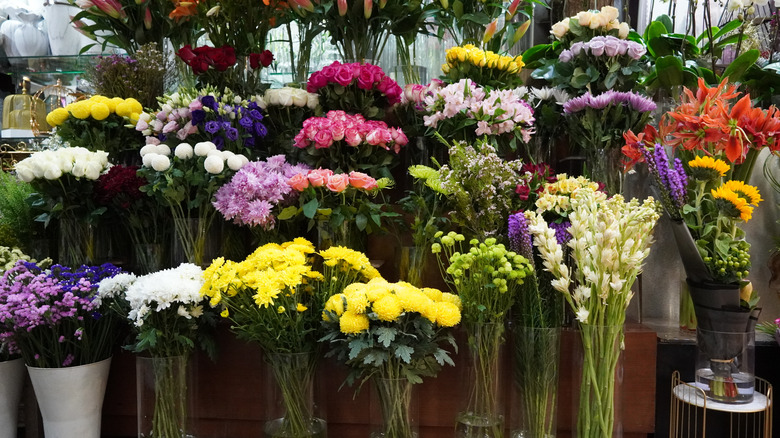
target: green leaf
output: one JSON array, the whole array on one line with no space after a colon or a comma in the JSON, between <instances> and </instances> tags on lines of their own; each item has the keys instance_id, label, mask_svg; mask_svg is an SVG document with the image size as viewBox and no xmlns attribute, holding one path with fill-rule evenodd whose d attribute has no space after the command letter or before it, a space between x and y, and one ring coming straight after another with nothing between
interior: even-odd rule
<instances>
[{"instance_id":1,"label":"green leaf","mask_svg":"<svg viewBox=\"0 0 780 438\"><path fill-rule=\"evenodd\" d=\"M389 348L393 340L395 340L397 329L390 327L378 327L375 331L378 340L385 348Z\"/></svg>"},{"instance_id":2,"label":"green leaf","mask_svg":"<svg viewBox=\"0 0 780 438\"><path fill-rule=\"evenodd\" d=\"M286 220L292 218L298 214L298 208L294 206L289 206L285 208L284 208L277 217L278 220Z\"/></svg>"},{"instance_id":3,"label":"green leaf","mask_svg":"<svg viewBox=\"0 0 780 438\"><path fill-rule=\"evenodd\" d=\"M442 366L446 364L451 366L455 365L449 354L449 352L443 349L439 349L434 353L434 357L438 363Z\"/></svg>"},{"instance_id":4,"label":"green leaf","mask_svg":"<svg viewBox=\"0 0 780 438\"><path fill-rule=\"evenodd\" d=\"M721 77L724 78L728 77L729 82L739 82L744 74L750 66L754 65L760 56L760 52L755 48L744 53L735 59L725 70Z\"/></svg>"},{"instance_id":5,"label":"green leaf","mask_svg":"<svg viewBox=\"0 0 780 438\"><path fill-rule=\"evenodd\" d=\"M349 348L349 359L353 359L357 358L364 349L368 347L368 343L364 339L360 338L355 338L350 341L348 346Z\"/></svg>"},{"instance_id":6,"label":"green leaf","mask_svg":"<svg viewBox=\"0 0 780 438\"><path fill-rule=\"evenodd\" d=\"M363 231L365 230L368 222L368 218L363 214L358 214L355 218L355 222L358 229L358 230Z\"/></svg>"},{"instance_id":7,"label":"green leaf","mask_svg":"<svg viewBox=\"0 0 780 438\"><path fill-rule=\"evenodd\" d=\"M315 198L304 204L303 209L304 216L312 220L316 215L319 204L318 200Z\"/></svg>"},{"instance_id":8,"label":"green leaf","mask_svg":"<svg viewBox=\"0 0 780 438\"><path fill-rule=\"evenodd\" d=\"M468 14L464 14L460 19L466 21L470 21L478 24L485 25L489 24L491 22L491 18L487 14L481 13L472 13Z\"/></svg>"},{"instance_id":9,"label":"green leaf","mask_svg":"<svg viewBox=\"0 0 780 438\"><path fill-rule=\"evenodd\" d=\"M399 345L395 350L394 355L405 363L411 363L411 356L414 352L414 349L412 347L405 345Z\"/></svg>"},{"instance_id":10,"label":"green leaf","mask_svg":"<svg viewBox=\"0 0 780 438\"><path fill-rule=\"evenodd\" d=\"M657 79L663 88L668 88L678 85L682 85L684 80L683 73L683 65L682 61L679 57L672 55L664 56L656 59L656 65Z\"/></svg>"}]
</instances>

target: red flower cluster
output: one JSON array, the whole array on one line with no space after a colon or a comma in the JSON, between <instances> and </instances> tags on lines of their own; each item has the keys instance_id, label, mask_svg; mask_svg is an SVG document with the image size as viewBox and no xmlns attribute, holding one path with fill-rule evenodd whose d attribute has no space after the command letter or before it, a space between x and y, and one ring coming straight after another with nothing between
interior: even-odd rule
<instances>
[{"instance_id":1,"label":"red flower cluster","mask_svg":"<svg viewBox=\"0 0 780 438\"><path fill-rule=\"evenodd\" d=\"M190 67L196 75L204 73L211 67L218 71L224 71L236 64L236 59L235 48L228 46L224 46L220 48L215 48L208 46L204 46L193 48L188 44L177 51L177 55Z\"/></svg>"},{"instance_id":2,"label":"red flower cluster","mask_svg":"<svg viewBox=\"0 0 780 438\"><path fill-rule=\"evenodd\" d=\"M557 177L551 167L545 163L535 164L527 163L522 166L521 172L527 176L516 186L516 191L521 202L525 202L530 200L530 204L527 208L532 210L539 193L543 191L545 183L556 183Z\"/></svg>"},{"instance_id":3,"label":"red flower cluster","mask_svg":"<svg viewBox=\"0 0 780 438\"><path fill-rule=\"evenodd\" d=\"M351 63L342 64L337 61L312 74L307 84L307 92L316 93L322 88L332 84L337 84L344 87L355 85L362 90L370 91L375 89L386 96L388 103L392 105L401 101L402 90L395 80L386 75L380 67L371 64Z\"/></svg>"},{"instance_id":4,"label":"red flower cluster","mask_svg":"<svg viewBox=\"0 0 780 438\"><path fill-rule=\"evenodd\" d=\"M112 205L125 209L129 208L138 200L146 197L146 195L140 191L140 187L147 183L146 179L139 177L136 173L138 167L132 166L115 165L110 168L108 172L100 176L94 188L94 197L97 204L105 206Z\"/></svg>"},{"instance_id":5,"label":"red flower cluster","mask_svg":"<svg viewBox=\"0 0 780 438\"><path fill-rule=\"evenodd\" d=\"M249 55L250 63L250 67L253 69L257 69L262 66L263 67L267 67L274 61L274 56L270 50L265 50L261 53L252 53Z\"/></svg>"}]
</instances>

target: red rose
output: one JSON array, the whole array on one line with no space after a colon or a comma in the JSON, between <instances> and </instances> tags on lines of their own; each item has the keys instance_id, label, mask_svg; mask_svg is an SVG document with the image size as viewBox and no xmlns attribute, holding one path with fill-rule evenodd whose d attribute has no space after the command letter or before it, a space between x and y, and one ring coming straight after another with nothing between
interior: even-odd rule
<instances>
[{"instance_id":1,"label":"red rose","mask_svg":"<svg viewBox=\"0 0 780 438\"><path fill-rule=\"evenodd\" d=\"M274 58L274 56L270 50L264 50L260 55L260 62L263 67L268 67L273 62Z\"/></svg>"},{"instance_id":2,"label":"red rose","mask_svg":"<svg viewBox=\"0 0 780 438\"><path fill-rule=\"evenodd\" d=\"M191 66L192 61L196 59L197 55L195 53L192 49L191 45L188 44L178 50L176 53L186 64Z\"/></svg>"},{"instance_id":3,"label":"red rose","mask_svg":"<svg viewBox=\"0 0 780 438\"><path fill-rule=\"evenodd\" d=\"M224 71L228 68L236 64L236 58L235 51L232 47L228 46L223 46L222 48L216 49L212 49L212 50L209 56L211 58L214 68L218 71Z\"/></svg>"}]
</instances>

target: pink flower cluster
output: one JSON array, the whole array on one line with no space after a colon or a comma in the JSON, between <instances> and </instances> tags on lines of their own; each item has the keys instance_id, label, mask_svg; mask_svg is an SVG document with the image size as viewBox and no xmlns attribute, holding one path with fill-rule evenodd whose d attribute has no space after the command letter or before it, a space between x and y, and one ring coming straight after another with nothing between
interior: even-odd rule
<instances>
[{"instance_id":1,"label":"pink flower cluster","mask_svg":"<svg viewBox=\"0 0 780 438\"><path fill-rule=\"evenodd\" d=\"M337 84L345 87L356 84L359 89L366 90L371 90L375 89L386 96L390 106L401 101L402 90L396 81L387 76L380 67L371 64L351 63L343 64L336 60L333 64L327 66L311 75L307 84L307 92L314 93L330 84Z\"/></svg>"},{"instance_id":2,"label":"pink flower cluster","mask_svg":"<svg viewBox=\"0 0 780 438\"><path fill-rule=\"evenodd\" d=\"M336 142L344 141L348 145L354 147L366 143L372 146L379 146L387 150L392 149L395 153L399 153L401 146L408 144L408 139L401 129L392 127L381 121L366 121L364 117L358 114L353 115L339 110L327 112L326 117L311 117L304 121L302 130L294 137L294 146L303 149L313 144L316 149L329 148Z\"/></svg>"},{"instance_id":3,"label":"pink flower cluster","mask_svg":"<svg viewBox=\"0 0 780 438\"><path fill-rule=\"evenodd\" d=\"M433 95L433 91L442 87L443 83L440 79L433 79L431 83L427 85L415 84L408 84L404 86L401 98L401 105L413 105L417 110L422 111L425 109L425 98Z\"/></svg>"},{"instance_id":4,"label":"pink flower cluster","mask_svg":"<svg viewBox=\"0 0 780 438\"><path fill-rule=\"evenodd\" d=\"M533 111L530 105L521 98L519 90L490 90L489 92L467 79L463 79L457 83L433 90L432 94L425 97L425 105L429 115L424 116L424 122L425 126L437 128L439 122L451 119L459 121L466 118L478 120L475 131L476 136L487 135L499 135L512 132L519 129L525 142L530 141L531 127L534 122Z\"/></svg>"},{"instance_id":5,"label":"pink flower cluster","mask_svg":"<svg viewBox=\"0 0 780 438\"><path fill-rule=\"evenodd\" d=\"M351 187L357 189L365 191L370 191L376 189L378 185L376 180L365 173L353 171L348 174L341 173L336 175L329 169L318 168L305 173L300 173L295 175L288 180L288 183L295 191L302 192L310 187L317 188L324 187L333 192L340 193Z\"/></svg>"},{"instance_id":6,"label":"pink flower cluster","mask_svg":"<svg viewBox=\"0 0 780 438\"><path fill-rule=\"evenodd\" d=\"M572 45L569 50L564 50L559 56L559 61L566 63L571 61L575 57L581 54L586 55L590 54L597 57L604 56L611 57L627 55L634 60L639 60L647 51L646 47L642 44L634 41L629 41L617 38L613 36L597 36L586 42L577 42Z\"/></svg>"}]
</instances>

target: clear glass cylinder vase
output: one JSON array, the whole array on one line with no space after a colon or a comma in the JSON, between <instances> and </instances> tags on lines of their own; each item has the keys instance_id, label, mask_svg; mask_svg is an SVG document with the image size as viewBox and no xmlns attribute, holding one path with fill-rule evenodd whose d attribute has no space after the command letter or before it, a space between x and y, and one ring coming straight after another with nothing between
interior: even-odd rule
<instances>
[{"instance_id":1,"label":"clear glass cylinder vase","mask_svg":"<svg viewBox=\"0 0 780 438\"><path fill-rule=\"evenodd\" d=\"M366 247L366 233L357 229L353 222L343 221L340 225L335 225L329 220L319 220L317 223L317 245L319 250L324 250L333 246L343 246L358 251L365 251Z\"/></svg>"},{"instance_id":2,"label":"clear glass cylinder vase","mask_svg":"<svg viewBox=\"0 0 780 438\"><path fill-rule=\"evenodd\" d=\"M96 238L95 227L91 224L82 219L71 217L62 217L59 222L59 233L58 262L63 265L71 267L78 267L84 264L94 264L96 261Z\"/></svg>"},{"instance_id":3,"label":"clear glass cylinder vase","mask_svg":"<svg viewBox=\"0 0 780 438\"><path fill-rule=\"evenodd\" d=\"M606 438L623 436L622 415L623 363L623 352L622 347L624 332L624 325L598 325L580 324L579 329L575 335L575 348L572 356L575 361L573 368L573 413L575 436L579 438Z\"/></svg>"},{"instance_id":4,"label":"clear glass cylinder vase","mask_svg":"<svg viewBox=\"0 0 780 438\"><path fill-rule=\"evenodd\" d=\"M165 249L162 244L148 243L137 243L133 245L134 251L134 272L139 275L143 275L158 271L164 268L165 253Z\"/></svg>"},{"instance_id":5,"label":"clear glass cylinder vase","mask_svg":"<svg viewBox=\"0 0 780 438\"><path fill-rule=\"evenodd\" d=\"M137 406L137 429L138 437L154 437L181 438L193 436L193 425L190 419L192 414L189 378L188 356L174 356L172 357L136 357Z\"/></svg>"},{"instance_id":6,"label":"clear glass cylinder vase","mask_svg":"<svg viewBox=\"0 0 780 438\"><path fill-rule=\"evenodd\" d=\"M556 436L557 422L557 401L561 331L561 327L549 328L515 326L512 333L514 342L513 361L514 394L512 406L512 417L511 438L552 438Z\"/></svg>"},{"instance_id":7,"label":"clear glass cylinder vase","mask_svg":"<svg viewBox=\"0 0 780 438\"><path fill-rule=\"evenodd\" d=\"M221 239L219 227L212 227L210 219L192 218L174 218L174 227L172 251L173 266L186 262L195 264L202 267L209 265L212 259L220 253L220 243Z\"/></svg>"},{"instance_id":8,"label":"clear glass cylinder vase","mask_svg":"<svg viewBox=\"0 0 780 438\"><path fill-rule=\"evenodd\" d=\"M372 391L370 416L371 430L370 438L415 438L419 436L418 422L419 412L419 405L414 386L407 378L391 378L373 377L372 382Z\"/></svg>"},{"instance_id":9,"label":"clear glass cylinder vase","mask_svg":"<svg viewBox=\"0 0 780 438\"><path fill-rule=\"evenodd\" d=\"M423 287L423 281L427 259L428 251L414 246L404 246L400 248L399 275L400 280L405 281L417 287Z\"/></svg>"},{"instance_id":10,"label":"clear glass cylinder vase","mask_svg":"<svg viewBox=\"0 0 780 438\"><path fill-rule=\"evenodd\" d=\"M469 388L465 407L456 416L455 438L502 438L504 434L504 393L503 370L501 366L504 341L505 324L501 323L465 323L468 340L468 364L465 368L466 376L464 382Z\"/></svg>"},{"instance_id":11,"label":"clear glass cylinder vase","mask_svg":"<svg viewBox=\"0 0 780 438\"><path fill-rule=\"evenodd\" d=\"M755 332L723 332L708 330L698 327L697 332L697 343L696 380L697 386L704 391L708 399L722 403L737 404L750 403L753 399L755 388Z\"/></svg>"},{"instance_id":12,"label":"clear glass cylinder vase","mask_svg":"<svg viewBox=\"0 0 780 438\"><path fill-rule=\"evenodd\" d=\"M620 147L612 147L609 143L606 147L585 148L587 175L593 181L603 183L608 195L621 194L623 187L623 178L622 153Z\"/></svg>"},{"instance_id":13,"label":"clear glass cylinder vase","mask_svg":"<svg viewBox=\"0 0 780 438\"><path fill-rule=\"evenodd\" d=\"M317 360L315 353L267 353L265 357L273 384L266 385L265 404L266 410L264 430L264 436L268 438L276 438L280 437L289 438L323 438L327 436L327 425L324 419L315 416L317 407L314 401L314 382Z\"/></svg>"}]
</instances>

